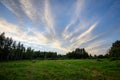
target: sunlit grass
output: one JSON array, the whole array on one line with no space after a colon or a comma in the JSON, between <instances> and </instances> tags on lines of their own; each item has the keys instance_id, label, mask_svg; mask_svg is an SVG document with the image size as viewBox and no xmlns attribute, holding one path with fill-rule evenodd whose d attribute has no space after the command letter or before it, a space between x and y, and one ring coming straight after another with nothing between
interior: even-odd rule
<instances>
[{"instance_id":1,"label":"sunlit grass","mask_svg":"<svg viewBox=\"0 0 120 80\"><path fill-rule=\"evenodd\" d=\"M118 60L114 61L104 60L100 61L94 60L85 59L87 60L37 60L33 62L34 61L19 61L5 62L1 62L0 65L0 80L120 80L120 61Z\"/></svg>"}]
</instances>

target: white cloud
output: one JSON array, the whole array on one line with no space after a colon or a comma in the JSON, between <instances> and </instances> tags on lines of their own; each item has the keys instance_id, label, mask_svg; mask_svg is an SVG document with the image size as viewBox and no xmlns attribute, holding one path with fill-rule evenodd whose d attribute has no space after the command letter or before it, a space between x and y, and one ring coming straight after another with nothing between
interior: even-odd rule
<instances>
[{"instance_id":1,"label":"white cloud","mask_svg":"<svg viewBox=\"0 0 120 80\"><path fill-rule=\"evenodd\" d=\"M96 27L99 22L100 21L96 21L95 23L90 26L87 30L76 37L74 37L70 39L69 40L71 45L69 47L70 50L72 50L83 45L84 44L86 44L91 41L94 40L100 36L102 34L99 34L95 35L97 34L92 34L93 29Z\"/></svg>"},{"instance_id":2,"label":"white cloud","mask_svg":"<svg viewBox=\"0 0 120 80\"><path fill-rule=\"evenodd\" d=\"M105 54L110 47L111 46L107 43L109 39L104 39L102 40L98 40L93 42L86 46L86 50L91 54L93 55L98 54L96 55Z\"/></svg>"},{"instance_id":3,"label":"white cloud","mask_svg":"<svg viewBox=\"0 0 120 80\"><path fill-rule=\"evenodd\" d=\"M96 35L94 35L90 32L96 27L97 23L98 22L94 23L91 27L90 25L90 28L78 36L73 38L69 40L71 43L70 49L71 48L72 49L76 49L74 48L78 47L83 44L87 43L95 39L101 35L102 34Z\"/></svg>"},{"instance_id":4,"label":"white cloud","mask_svg":"<svg viewBox=\"0 0 120 80\"><path fill-rule=\"evenodd\" d=\"M56 40L55 40L52 45L56 48L64 51L67 52L70 50L66 48L63 47L65 46L60 45L64 42L61 43L60 41Z\"/></svg>"},{"instance_id":5,"label":"white cloud","mask_svg":"<svg viewBox=\"0 0 120 80\"><path fill-rule=\"evenodd\" d=\"M39 8L37 8L37 6L32 3L32 0L20 0L21 5L19 6L21 7L23 11L26 15L32 22L33 23L35 24L33 25L40 23L44 23L44 20L43 9ZM38 2L39 2L39 1L38 0Z\"/></svg>"},{"instance_id":6,"label":"white cloud","mask_svg":"<svg viewBox=\"0 0 120 80\"><path fill-rule=\"evenodd\" d=\"M21 6L21 7L27 16L33 21L34 21L36 17L35 18L36 14L36 9L32 8L34 7L30 1L31 0L20 0Z\"/></svg>"},{"instance_id":7,"label":"white cloud","mask_svg":"<svg viewBox=\"0 0 120 80\"><path fill-rule=\"evenodd\" d=\"M9 23L5 20L1 18L0 19L0 30L1 32L5 32L13 34L16 33L15 35L19 36L23 33L21 29L17 26L13 24Z\"/></svg>"},{"instance_id":8,"label":"white cloud","mask_svg":"<svg viewBox=\"0 0 120 80\"><path fill-rule=\"evenodd\" d=\"M80 14L81 12L84 7L84 0L77 0L76 3L75 10L73 16L73 17L70 22L70 24L69 22L67 26L66 26L64 31L63 32L63 36L65 39L68 38L69 31L68 31L70 27L76 23L76 21L80 18Z\"/></svg>"},{"instance_id":9,"label":"white cloud","mask_svg":"<svg viewBox=\"0 0 120 80\"><path fill-rule=\"evenodd\" d=\"M106 40L99 40L101 41L97 41L87 46L86 48L91 49L93 49L101 46L105 44Z\"/></svg>"},{"instance_id":10,"label":"white cloud","mask_svg":"<svg viewBox=\"0 0 120 80\"><path fill-rule=\"evenodd\" d=\"M45 6L44 13L46 24L46 29L50 35L55 37L55 33L56 35L55 30L55 26L54 28L55 23L53 18L53 14L52 16L50 8L49 0L45 0Z\"/></svg>"},{"instance_id":11,"label":"white cloud","mask_svg":"<svg viewBox=\"0 0 120 80\"><path fill-rule=\"evenodd\" d=\"M95 36L91 35L88 35L88 36L77 41L72 43L70 47L74 49L84 44L86 44L91 41L99 37L101 35L93 35Z\"/></svg>"},{"instance_id":12,"label":"white cloud","mask_svg":"<svg viewBox=\"0 0 120 80\"><path fill-rule=\"evenodd\" d=\"M27 16L31 19L29 20L32 20L33 23L38 23L38 24L42 22L43 24L44 26L45 24L45 30L47 34L48 35L52 37L53 38L54 38L56 33L55 32L54 23L55 25L54 21L53 16L51 12L50 5L48 0L45 0L44 3L44 5L45 3L44 8L41 9L41 6L37 6L33 4L31 0L20 0L21 6L23 10L26 15Z\"/></svg>"},{"instance_id":13,"label":"white cloud","mask_svg":"<svg viewBox=\"0 0 120 80\"><path fill-rule=\"evenodd\" d=\"M0 31L2 32L6 32L6 36L12 37L14 39L18 41L24 41L28 42L26 41L30 42L28 41L32 42L32 40L35 44L37 41L40 45L40 43L43 44L41 43L45 44L47 41L46 37L42 34L36 31L30 33L33 33L33 35L28 34L29 30L27 31L23 31L20 27L19 25L13 24L9 22L4 19L0 19Z\"/></svg>"},{"instance_id":14,"label":"white cloud","mask_svg":"<svg viewBox=\"0 0 120 80\"><path fill-rule=\"evenodd\" d=\"M98 22L96 22L87 29L89 30L87 30L81 34L77 37L72 39L71 42L76 42L74 41L79 40L84 37L91 33L93 29L97 26Z\"/></svg>"},{"instance_id":15,"label":"white cloud","mask_svg":"<svg viewBox=\"0 0 120 80\"><path fill-rule=\"evenodd\" d=\"M107 53L106 49L107 50L110 48L104 48L92 49L87 49L86 47L86 51L90 52L88 53L94 56L95 55L101 55L102 54L103 55Z\"/></svg>"},{"instance_id":16,"label":"white cloud","mask_svg":"<svg viewBox=\"0 0 120 80\"><path fill-rule=\"evenodd\" d=\"M24 17L25 15L21 8L21 6L19 6L19 2L16 0L1 0L2 4L10 11L13 13L11 14L14 14L16 18L20 20L22 23L24 21Z\"/></svg>"}]
</instances>

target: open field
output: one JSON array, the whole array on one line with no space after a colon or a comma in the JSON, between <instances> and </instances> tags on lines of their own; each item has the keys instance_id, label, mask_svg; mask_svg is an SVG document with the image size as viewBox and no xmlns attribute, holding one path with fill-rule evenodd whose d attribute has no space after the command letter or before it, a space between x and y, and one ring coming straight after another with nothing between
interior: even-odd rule
<instances>
[{"instance_id":1,"label":"open field","mask_svg":"<svg viewBox=\"0 0 120 80\"><path fill-rule=\"evenodd\" d=\"M18 61L4 62L0 62L0 80L120 80L120 60L113 61L105 60L100 61L89 59L91 60L88 59L84 60L46 60L28 61Z\"/></svg>"}]
</instances>

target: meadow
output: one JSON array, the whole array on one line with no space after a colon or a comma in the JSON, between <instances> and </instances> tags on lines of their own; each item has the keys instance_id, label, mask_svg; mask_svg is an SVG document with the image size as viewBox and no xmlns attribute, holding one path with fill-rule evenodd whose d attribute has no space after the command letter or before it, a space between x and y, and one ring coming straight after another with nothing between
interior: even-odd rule
<instances>
[{"instance_id":1,"label":"meadow","mask_svg":"<svg viewBox=\"0 0 120 80\"><path fill-rule=\"evenodd\" d=\"M120 60L111 61L106 59L101 60L91 59L83 59L79 60L30 60L14 61L4 62L0 62L0 80L120 80Z\"/></svg>"}]
</instances>

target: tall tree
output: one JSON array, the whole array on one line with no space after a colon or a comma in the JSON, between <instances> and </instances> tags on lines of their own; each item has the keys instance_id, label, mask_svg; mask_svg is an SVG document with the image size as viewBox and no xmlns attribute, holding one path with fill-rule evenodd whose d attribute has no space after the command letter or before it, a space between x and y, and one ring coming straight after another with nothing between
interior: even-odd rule
<instances>
[{"instance_id":1,"label":"tall tree","mask_svg":"<svg viewBox=\"0 0 120 80\"><path fill-rule=\"evenodd\" d=\"M5 37L5 33L4 32L0 34L0 60L3 60L4 54L4 49Z\"/></svg>"},{"instance_id":2,"label":"tall tree","mask_svg":"<svg viewBox=\"0 0 120 80\"><path fill-rule=\"evenodd\" d=\"M109 51L109 56L112 57L119 58L120 60L120 40L117 40L116 42L112 44L112 46Z\"/></svg>"}]
</instances>

